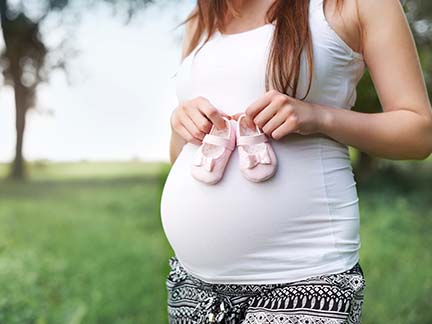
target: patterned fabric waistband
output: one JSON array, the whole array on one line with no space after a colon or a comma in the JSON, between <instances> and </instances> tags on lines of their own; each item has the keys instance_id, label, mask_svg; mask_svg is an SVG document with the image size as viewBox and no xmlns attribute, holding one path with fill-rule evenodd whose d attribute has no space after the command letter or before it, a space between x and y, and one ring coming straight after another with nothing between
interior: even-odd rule
<instances>
[{"instance_id":1,"label":"patterned fabric waistband","mask_svg":"<svg viewBox=\"0 0 432 324\"><path fill-rule=\"evenodd\" d=\"M174 282L176 278L179 280L185 279L187 276L192 281L199 287L204 290L214 292L219 294L228 295L226 296L232 295L253 296L259 294L264 293L272 289L286 285L285 283L271 284L236 284L210 283L202 280L186 271L179 261L176 256L169 257L169 264L171 268L171 278Z\"/></svg>"},{"instance_id":2,"label":"patterned fabric waistband","mask_svg":"<svg viewBox=\"0 0 432 324\"><path fill-rule=\"evenodd\" d=\"M220 294L252 296L258 294L264 293L275 288L283 287L289 285L296 284L294 283L259 284L251 284L211 283L204 281L190 273L183 267L176 256L171 256L169 259L169 265L171 269L171 277L174 282L176 278L180 280L185 279L187 276L191 280L198 286L204 290L215 292ZM355 273L363 275L363 272L359 263L356 263L354 267L344 272L346 274Z\"/></svg>"},{"instance_id":3,"label":"patterned fabric waistband","mask_svg":"<svg viewBox=\"0 0 432 324\"><path fill-rule=\"evenodd\" d=\"M272 298L262 299L262 296L271 296L276 288L281 288L288 287L294 291L306 291L305 285L309 283L320 283L329 281L329 275L318 276L295 282L271 284L234 284L212 283L201 280L188 272L180 263L176 256L169 257L169 263L171 270L168 276L168 287L172 294L171 298L176 298L173 288L177 287L179 294L181 290L186 293L188 287L196 287L204 293L196 302L193 307L191 317L198 321L197 323L226 323L230 324L235 323L244 311L247 306L251 306L255 299L258 306L262 307L268 304L277 306L276 300L280 305L281 301L279 298L271 299ZM351 274L358 275L354 277L352 285L361 286L362 283L360 278L364 275L359 263L357 263L354 267L344 272L343 276ZM291 306L295 308L297 303L301 304L299 299L294 298ZM174 300L171 299L172 305L170 307L172 314L177 309L174 305ZM321 299L321 308L326 306L322 302L328 303L333 301ZM343 304L341 298L339 303L341 307L348 307L349 303ZM177 323L176 319L171 318L170 323ZM301 303L305 303L306 299L304 296ZM346 292L348 295L352 292ZM311 299L310 295L307 300ZM340 278L347 278L348 276Z\"/></svg>"}]
</instances>

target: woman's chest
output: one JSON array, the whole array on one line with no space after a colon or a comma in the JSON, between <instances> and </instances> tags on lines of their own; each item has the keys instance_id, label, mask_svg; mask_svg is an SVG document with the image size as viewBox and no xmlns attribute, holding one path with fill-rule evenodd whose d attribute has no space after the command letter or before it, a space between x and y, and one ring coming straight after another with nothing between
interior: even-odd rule
<instances>
[{"instance_id":1,"label":"woman's chest","mask_svg":"<svg viewBox=\"0 0 432 324\"><path fill-rule=\"evenodd\" d=\"M272 88L273 78L269 73L270 55L276 30L274 24L267 24L253 30L236 34L224 35L217 32L202 47L198 46L182 63L178 71L176 80L177 96L180 102L200 96L206 97L213 105L229 114L234 114L245 110L245 108L264 94L267 90ZM312 52L312 65L308 65L307 48L303 49L299 67L297 98L302 98L306 101L341 107L348 107L352 105L355 98L354 92L358 81L361 77L364 65L361 55L350 48L335 32L328 23L319 8L313 7L310 13L310 25ZM269 86L266 89L266 80ZM289 61L288 57L284 58Z\"/></svg>"},{"instance_id":2,"label":"woman's chest","mask_svg":"<svg viewBox=\"0 0 432 324\"><path fill-rule=\"evenodd\" d=\"M240 111L257 98L266 92L265 83L266 67L271 37L271 32L255 33L254 37L232 35L224 36L217 34L194 55L194 53L186 58L178 71L176 81L177 95L180 102L200 96L205 97L216 106L228 113L235 113Z\"/></svg>"}]
</instances>

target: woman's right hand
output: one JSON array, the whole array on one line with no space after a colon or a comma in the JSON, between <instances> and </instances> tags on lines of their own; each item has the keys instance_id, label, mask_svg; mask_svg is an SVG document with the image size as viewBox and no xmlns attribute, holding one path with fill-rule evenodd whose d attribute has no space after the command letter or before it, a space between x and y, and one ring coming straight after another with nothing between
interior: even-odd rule
<instances>
[{"instance_id":1,"label":"woman's right hand","mask_svg":"<svg viewBox=\"0 0 432 324\"><path fill-rule=\"evenodd\" d=\"M200 145L204 136L210 132L212 125L219 129L222 129L226 127L225 122L221 116L231 119L231 116L217 109L206 98L198 97L193 99L182 102L176 107L171 115L171 125L172 131L176 133L187 142L189 142Z\"/></svg>"}]
</instances>

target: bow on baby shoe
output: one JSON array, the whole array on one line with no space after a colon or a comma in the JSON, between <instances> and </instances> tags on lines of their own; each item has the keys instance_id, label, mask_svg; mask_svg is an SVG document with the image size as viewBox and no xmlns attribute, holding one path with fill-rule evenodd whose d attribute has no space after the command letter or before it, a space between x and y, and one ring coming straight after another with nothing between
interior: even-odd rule
<instances>
[{"instance_id":1,"label":"bow on baby shoe","mask_svg":"<svg viewBox=\"0 0 432 324\"><path fill-rule=\"evenodd\" d=\"M207 171L211 172L214 166L214 159L211 157L204 156L200 151L195 158L194 162L192 163L196 166L201 166L203 165Z\"/></svg>"},{"instance_id":2,"label":"bow on baby shoe","mask_svg":"<svg viewBox=\"0 0 432 324\"><path fill-rule=\"evenodd\" d=\"M245 152L245 167L249 169L253 168L254 167L259 164L271 164L271 158L270 158L268 150L267 145L265 145L265 148L256 153L252 154L249 154Z\"/></svg>"}]
</instances>

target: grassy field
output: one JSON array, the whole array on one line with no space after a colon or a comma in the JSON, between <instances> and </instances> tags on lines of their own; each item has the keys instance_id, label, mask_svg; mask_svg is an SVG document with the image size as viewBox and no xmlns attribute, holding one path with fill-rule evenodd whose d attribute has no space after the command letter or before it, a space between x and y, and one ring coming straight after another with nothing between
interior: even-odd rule
<instances>
[{"instance_id":1,"label":"grassy field","mask_svg":"<svg viewBox=\"0 0 432 324\"><path fill-rule=\"evenodd\" d=\"M167 258L173 253L163 233L159 215L159 198L169 165L135 163L90 163L46 165L42 163L30 165L31 181L19 184L0 180L0 310L0 323L131 323L166 324L166 302L165 277L168 271ZM406 163L398 173L393 169L384 170L359 187L362 243L361 262L367 283L363 317L363 323L426 324L432 323L432 311L430 307L432 298L432 171L422 163ZM6 166L0 164L0 178L6 174Z\"/></svg>"}]
</instances>

